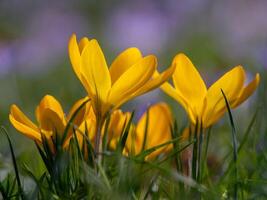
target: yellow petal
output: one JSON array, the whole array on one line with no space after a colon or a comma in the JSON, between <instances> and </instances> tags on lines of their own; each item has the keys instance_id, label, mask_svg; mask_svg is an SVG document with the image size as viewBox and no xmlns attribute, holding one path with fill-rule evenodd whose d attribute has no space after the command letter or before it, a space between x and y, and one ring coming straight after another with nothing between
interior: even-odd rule
<instances>
[{"instance_id":1,"label":"yellow petal","mask_svg":"<svg viewBox=\"0 0 267 200\"><path fill-rule=\"evenodd\" d=\"M12 105L10 111L9 117L10 121L15 128L26 136L30 138L39 142L42 142L41 135L38 128L31 120L26 117L16 105Z\"/></svg>"},{"instance_id":2,"label":"yellow petal","mask_svg":"<svg viewBox=\"0 0 267 200\"><path fill-rule=\"evenodd\" d=\"M125 127L128 123L130 119L131 114L130 112L126 112L124 113L120 110L115 110L111 115L109 125L109 130L108 128L110 138L113 137L119 138L123 132Z\"/></svg>"},{"instance_id":3,"label":"yellow petal","mask_svg":"<svg viewBox=\"0 0 267 200\"><path fill-rule=\"evenodd\" d=\"M85 48L82 53L82 69L81 67L82 74L84 78L87 82L89 87L91 87L86 90L93 93L93 95L96 95L98 99L102 102L106 102L107 95L111 87L111 81L109 72L104 55L97 41L93 39L89 43Z\"/></svg>"},{"instance_id":4,"label":"yellow petal","mask_svg":"<svg viewBox=\"0 0 267 200\"><path fill-rule=\"evenodd\" d=\"M121 75L119 79L115 82L110 91L109 98L109 102L114 106L121 102L121 100L122 100L128 96L133 94L135 92L147 82L152 76L155 70L157 63L156 57L151 55L145 57L131 67L125 72Z\"/></svg>"},{"instance_id":5,"label":"yellow petal","mask_svg":"<svg viewBox=\"0 0 267 200\"><path fill-rule=\"evenodd\" d=\"M85 43L85 39L82 39L78 47L76 36L77 35L73 34L70 39L68 47L69 51L69 55L72 66L73 69L76 75L81 82L85 88L88 88L88 83L82 79L81 72L81 56L80 49L84 48L86 41Z\"/></svg>"},{"instance_id":6,"label":"yellow petal","mask_svg":"<svg viewBox=\"0 0 267 200\"><path fill-rule=\"evenodd\" d=\"M196 116L197 118L195 111L194 113L191 107L190 108L190 103L185 99L179 90L175 90L170 84L166 82L167 83L162 84L160 87L164 92L175 100L183 106L189 117L192 123L196 123Z\"/></svg>"},{"instance_id":7,"label":"yellow petal","mask_svg":"<svg viewBox=\"0 0 267 200\"><path fill-rule=\"evenodd\" d=\"M62 135L64 132L66 123L65 125L65 123L60 117L57 113L50 109L45 109L42 114L41 117L41 123L40 125L43 130L48 131L52 131L54 133L58 133L56 134Z\"/></svg>"},{"instance_id":8,"label":"yellow petal","mask_svg":"<svg viewBox=\"0 0 267 200\"><path fill-rule=\"evenodd\" d=\"M69 41L69 45L68 45L70 60L74 71L79 79L81 80L81 71L80 73L81 57L80 52L77 42L76 36L77 35L73 34L70 39Z\"/></svg>"},{"instance_id":9,"label":"yellow petal","mask_svg":"<svg viewBox=\"0 0 267 200\"><path fill-rule=\"evenodd\" d=\"M94 144L96 129L96 123L95 118L87 118L86 120L82 122L82 124L78 127L78 131L76 131L77 135L79 141L82 142L84 137L84 135L86 132L87 130L87 135L85 135L90 141L93 145Z\"/></svg>"},{"instance_id":10,"label":"yellow petal","mask_svg":"<svg viewBox=\"0 0 267 200\"><path fill-rule=\"evenodd\" d=\"M164 92L175 100L179 103L186 109L187 109L187 102L185 98L183 96L180 91L174 89L172 85L167 82L163 84L160 87Z\"/></svg>"},{"instance_id":11,"label":"yellow petal","mask_svg":"<svg viewBox=\"0 0 267 200\"><path fill-rule=\"evenodd\" d=\"M224 113L226 109L226 107L224 99L222 94L221 89L223 90L229 103L232 104L233 102L239 95L242 90L245 78L245 73L242 67L241 66L237 66L223 75L220 79L213 84L208 90L206 97L206 104L202 119L203 126L204 128L209 126L216 122Z\"/></svg>"},{"instance_id":12,"label":"yellow petal","mask_svg":"<svg viewBox=\"0 0 267 200\"><path fill-rule=\"evenodd\" d=\"M232 106L234 108L238 106L242 103L247 99L248 99L249 96L251 96L258 86L260 79L260 75L257 73L254 79L255 80L253 80L245 87L243 89L240 95L237 100L236 100Z\"/></svg>"},{"instance_id":13,"label":"yellow petal","mask_svg":"<svg viewBox=\"0 0 267 200\"><path fill-rule=\"evenodd\" d=\"M88 44L89 42L89 40L87 37L83 37L79 42L79 50L81 55L83 50Z\"/></svg>"},{"instance_id":14,"label":"yellow petal","mask_svg":"<svg viewBox=\"0 0 267 200\"><path fill-rule=\"evenodd\" d=\"M114 110L116 111L112 112L110 119L108 131L108 135L109 147L114 150L117 146L117 144L130 120L131 113L129 112L124 113L120 110Z\"/></svg>"},{"instance_id":15,"label":"yellow petal","mask_svg":"<svg viewBox=\"0 0 267 200\"><path fill-rule=\"evenodd\" d=\"M145 149L148 149L158 145L162 144L171 140L172 139L171 130L172 122L173 124L171 112L167 104L163 103L159 103L150 107L148 111L149 113L149 117L147 133L146 140ZM147 117L147 113L145 113L141 118L138 123L136 129L136 144L135 149L137 154L141 152L143 144L145 141L145 132ZM151 154L150 153L149 158L152 158L164 152L168 149L170 149L172 145L167 145L164 147L162 147L158 149Z\"/></svg>"},{"instance_id":16,"label":"yellow petal","mask_svg":"<svg viewBox=\"0 0 267 200\"><path fill-rule=\"evenodd\" d=\"M59 134L64 132L64 130L66 123L64 113L62 108L60 104L54 97L50 95L46 95L41 101L39 105L36 110L36 117L40 125L41 129L43 129L47 131L57 131Z\"/></svg>"},{"instance_id":17,"label":"yellow petal","mask_svg":"<svg viewBox=\"0 0 267 200\"><path fill-rule=\"evenodd\" d=\"M115 59L110 67L109 72L110 70L111 80L113 84L126 70L127 70L139 60L142 58L142 55L138 48L129 48L124 51Z\"/></svg>"},{"instance_id":18,"label":"yellow petal","mask_svg":"<svg viewBox=\"0 0 267 200\"><path fill-rule=\"evenodd\" d=\"M83 106L75 117L73 122L74 124L79 126L87 115L87 113L89 110L91 105L90 102L87 102L86 105ZM89 98L87 97L80 99L77 101L75 103L70 110L70 111L67 117L67 121L69 121L74 114L78 109L84 102L88 101Z\"/></svg>"},{"instance_id":19,"label":"yellow petal","mask_svg":"<svg viewBox=\"0 0 267 200\"><path fill-rule=\"evenodd\" d=\"M183 54L179 54L174 58L173 62L176 63L176 70L174 71L173 78L173 82L176 89L176 90L181 91L180 92L193 109L197 112L196 115L200 115L202 108L203 104L202 103L206 95L207 91L206 85L205 84L199 73L196 69L193 64L187 56Z\"/></svg>"},{"instance_id":20,"label":"yellow petal","mask_svg":"<svg viewBox=\"0 0 267 200\"><path fill-rule=\"evenodd\" d=\"M156 71L154 72L153 77L152 79L151 79L146 83L139 89L134 93L134 97L139 96L152 90L158 87L168 80L172 75L175 69L176 65L173 65L166 70L160 74Z\"/></svg>"},{"instance_id":21,"label":"yellow petal","mask_svg":"<svg viewBox=\"0 0 267 200\"><path fill-rule=\"evenodd\" d=\"M126 98L122 99L116 106L116 108L120 107L120 105L121 105L129 100L141 95L150 91L158 87L168 80L171 76L175 69L175 65L173 65L166 70L160 74L156 71L154 72L153 77L153 78L148 81L139 89L131 95L126 96Z\"/></svg>"}]
</instances>

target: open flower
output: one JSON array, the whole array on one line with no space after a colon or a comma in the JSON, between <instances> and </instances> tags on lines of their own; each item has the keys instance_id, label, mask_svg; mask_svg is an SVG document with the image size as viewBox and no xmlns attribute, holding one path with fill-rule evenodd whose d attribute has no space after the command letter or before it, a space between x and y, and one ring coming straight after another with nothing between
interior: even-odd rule
<instances>
[{"instance_id":1,"label":"open flower","mask_svg":"<svg viewBox=\"0 0 267 200\"><path fill-rule=\"evenodd\" d=\"M103 119L108 111L118 108L121 105L129 100L145 93L157 87L167 80L172 74L176 66L173 65L161 74L152 76L156 70L157 64L156 56L150 55L143 57L140 51L136 48L129 48L122 52L113 62L109 69L103 53L96 39L89 40L89 39L85 37L80 40L78 45L76 38L77 35L73 34L70 39L69 44L69 53L72 66L77 76L83 85L92 101L92 105L94 109L95 113L98 118Z\"/></svg>"},{"instance_id":2,"label":"open flower","mask_svg":"<svg viewBox=\"0 0 267 200\"><path fill-rule=\"evenodd\" d=\"M37 121L37 125L35 124L27 117L24 114L16 105L12 105L10 111L9 117L10 121L17 130L26 136L32 139L38 143L42 145L44 137L47 140L51 151L55 153L55 141L58 139L62 139L65 129L69 121L72 117L77 109L88 99L86 98L82 99L76 102L72 108L68 116L66 118L60 103L52 96L46 95L41 101L37 107L35 112ZM72 123L76 125L76 126L80 126L84 120L87 115L88 109L87 105L83 107L75 117ZM67 147L69 143L69 139L71 138L72 134L71 135L72 128L70 128L63 143L63 148Z\"/></svg>"},{"instance_id":3,"label":"open flower","mask_svg":"<svg viewBox=\"0 0 267 200\"><path fill-rule=\"evenodd\" d=\"M231 108L235 108L246 100L256 89L260 80L259 74L256 74L255 78L248 85L244 85L246 77L245 72L242 66L237 66L226 73L218 80L207 89L206 85L198 72L190 60L183 54L178 54L173 61L176 65L175 71L173 74L173 81L174 87L168 83L163 84L161 87L163 91L180 103L186 111L190 119L192 124L196 124L197 120L202 123L202 128L207 128L219 120L223 115L227 109L221 90L224 92Z\"/></svg>"}]
</instances>

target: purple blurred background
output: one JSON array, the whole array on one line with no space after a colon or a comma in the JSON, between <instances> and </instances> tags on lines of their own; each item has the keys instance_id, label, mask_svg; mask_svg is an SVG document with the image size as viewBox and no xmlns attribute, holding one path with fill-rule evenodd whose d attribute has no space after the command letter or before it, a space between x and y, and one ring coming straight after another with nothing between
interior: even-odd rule
<instances>
[{"instance_id":1,"label":"purple blurred background","mask_svg":"<svg viewBox=\"0 0 267 200\"><path fill-rule=\"evenodd\" d=\"M8 0L10 1L0 1L0 89L5 96L0 100L0 105L5 123L10 103L19 103L32 113L32 105L36 105L43 95L51 93L59 98L67 108L76 99L86 94L72 71L68 56L67 46L70 35L75 32L79 37L85 36L97 39L102 47L109 65L117 54L126 48L133 46L140 48L144 54L157 54L159 61L159 71L163 70L171 63L171 59L179 52L184 52L189 56L201 72L209 85L219 76L232 67L239 64L243 65L247 71L251 72L250 77L254 75L256 71L265 71L267 64L267 1L263 0L238 0L234 1L190 0L185 1L169 0L143 0L129 1L117 0L111 1L56 1ZM158 90L137 100L130 104L140 105L142 111L150 104L162 99L162 94Z\"/></svg>"},{"instance_id":2,"label":"purple blurred background","mask_svg":"<svg viewBox=\"0 0 267 200\"><path fill-rule=\"evenodd\" d=\"M158 55L162 65L168 65L170 59L178 52L185 52L201 66L205 65L215 67L239 64L247 64L257 68L266 67L267 23L267 2L263 0L245 0L215 2L211 0L198 0L178 1L174 0L164 1L157 0L117 1L112 2L84 1L69 1L59 2L49 1L9 0L0 2L0 74L19 72L24 73L37 73L55 66L67 57L67 45L70 34L74 32L81 36L96 37L104 48L105 53L115 55L127 47L136 46L146 53L153 53Z\"/></svg>"}]
</instances>

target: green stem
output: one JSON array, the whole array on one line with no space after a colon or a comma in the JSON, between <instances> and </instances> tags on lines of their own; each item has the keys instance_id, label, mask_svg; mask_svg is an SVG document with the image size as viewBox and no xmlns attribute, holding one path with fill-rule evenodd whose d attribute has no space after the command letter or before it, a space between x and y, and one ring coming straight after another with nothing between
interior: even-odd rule
<instances>
[{"instance_id":1,"label":"green stem","mask_svg":"<svg viewBox=\"0 0 267 200\"><path fill-rule=\"evenodd\" d=\"M101 145L100 146L101 142L101 128L103 123L102 123L103 121L100 117L98 120L97 118L96 126L96 130L95 135L96 133L95 142L95 152L96 162L99 163L100 163L101 159L101 155L100 157L102 149L100 149Z\"/></svg>"}]
</instances>

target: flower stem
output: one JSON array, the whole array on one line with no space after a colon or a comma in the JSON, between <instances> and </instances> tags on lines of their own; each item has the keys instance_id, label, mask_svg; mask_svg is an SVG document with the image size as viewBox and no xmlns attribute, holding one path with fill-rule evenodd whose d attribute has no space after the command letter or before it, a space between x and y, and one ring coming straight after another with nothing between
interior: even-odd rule
<instances>
[{"instance_id":1,"label":"flower stem","mask_svg":"<svg viewBox=\"0 0 267 200\"><path fill-rule=\"evenodd\" d=\"M96 163L101 163L101 150L102 152L101 145L102 147L101 142L102 144L101 137L101 129L103 122L104 121L100 118L98 119L97 120L96 125L96 129L95 136L96 134L95 141L95 153Z\"/></svg>"}]
</instances>

